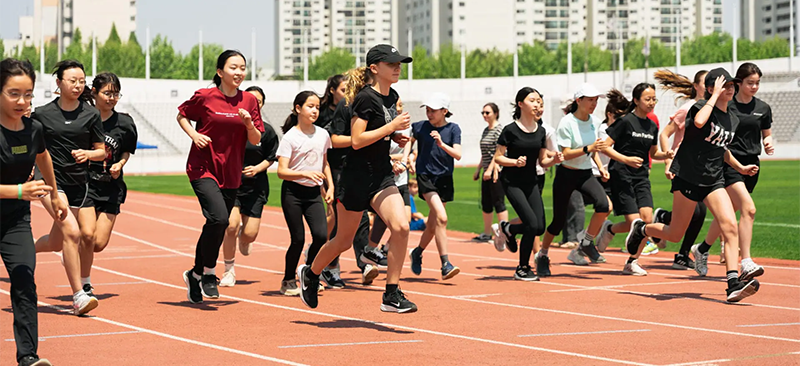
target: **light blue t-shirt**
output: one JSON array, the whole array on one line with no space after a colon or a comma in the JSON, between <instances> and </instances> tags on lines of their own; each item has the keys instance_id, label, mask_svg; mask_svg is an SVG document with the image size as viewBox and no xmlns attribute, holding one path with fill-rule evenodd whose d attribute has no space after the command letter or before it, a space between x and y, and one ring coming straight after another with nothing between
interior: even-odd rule
<instances>
[{"instance_id":1,"label":"light blue t-shirt","mask_svg":"<svg viewBox=\"0 0 800 366\"><path fill-rule=\"evenodd\" d=\"M595 142L597 138L597 132L601 121L593 115L589 115L589 120L586 121L578 120L571 112L561 119L556 131L556 141L559 151L566 147L573 149L580 149ZM593 168L593 163L590 156L585 154L577 158L565 161L562 164L573 169L584 170L589 170Z\"/></svg>"}]
</instances>

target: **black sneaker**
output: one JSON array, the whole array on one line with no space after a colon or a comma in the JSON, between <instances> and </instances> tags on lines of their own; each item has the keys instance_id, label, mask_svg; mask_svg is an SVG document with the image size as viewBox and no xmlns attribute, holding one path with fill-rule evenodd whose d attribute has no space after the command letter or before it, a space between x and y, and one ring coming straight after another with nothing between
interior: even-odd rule
<instances>
[{"instance_id":1,"label":"black sneaker","mask_svg":"<svg viewBox=\"0 0 800 366\"><path fill-rule=\"evenodd\" d=\"M382 304L380 309L384 312L406 313L415 312L418 310L416 305L412 302L407 299L402 291L398 288L397 290L392 293L388 293L384 292Z\"/></svg>"},{"instance_id":2,"label":"black sneaker","mask_svg":"<svg viewBox=\"0 0 800 366\"><path fill-rule=\"evenodd\" d=\"M501 232L506 238L506 244L505 242L506 248L511 252L516 254L518 247L516 240L515 235L510 233L510 223L506 221L501 221L500 224Z\"/></svg>"},{"instance_id":3,"label":"black sneaker","mask_svg":"<svg viewBox=\"0 0 800 366\"><path fill-rule=\"evenodd\" d=\"M579 251L591 260L592 263L606 263L606 259L599 253L593 241L588 241L588 245L584 238L579 245Z\"/></svg>"},{"instance_id":4,"label":"black sneaker","mask_svg":"<svg viewBox=\"0 0 800 366\"><path fill-rule=\"evenodd\" d=\"M753 279L747 282L743 281L737 281L735 285L726 289L727 297L727 302L738 302L746 298L755 294L759 289L760 285L757 279Z\"/></svg>"},{"instance_id":5,"label":"black sneaker","mask_svg":"<svg viewBox=\"0 0 800 366\"><path fill-rule=\"evenodd\" d=\"M517 266L516 270L514 274L514 280L531 281L539 281L539 277L532 271L530 266Z\"/></svg>"},{"instance_id":6,"label":"black sneaker","mask_svg":"<svg viewBox=\"0 0 800 366\"><path fill-rule=\"evenodd\" d=\"M323 270L319 278L324 281L329 287L337 289L341 289L345 287L345 282L341 279L340 274L340 270L337 268L333 269L327 269Z\"/></svg>"},{"instance_id":7,"label":"black sneaker","mask_svg":"<svg viewBox=\"0 0 800 366\"><path fill-rule=\"evenodd\" d=\"M422 269L422 250L419 246L410 251L410 261L411 259L410 267L412 271L415 275L421 275Z\"/></svg>"},{"instance_id":8,"label":"black sneaker","mask_svg":"<svg viewBox=\"0 0 800 366\"><path fill-rule=\"evenodd\" d=\"M539 277L546 277L551 276L550 267L550 261L548 256L542 255L541 256L538 252L535 256L536 271L537 271Z\"/></svg>"},{"instance_id":9,"label":"black sneaker","mask_svg":"<svg viewBox=\"0 0 800 366\"><path fill-rule=\"evenodd\" d=\"M196 279L193 274L192 270L188 270L183 273L183 277L184 281L187 286L187 297L190 303L196 304L201 303L203 302L202 288L201 290L200 280Z\"/></svg>"},{"instance_id":10,"label":"black sneaker","mask_svg":"<svg viewBox=\"0 0 800 366\"><path fill-rule=\"evenodd\" d=\"M653 223L661 223L666 225L670 225L671 223L671 212L667 210L661 208L657 208L654 212L653 217Z\"/></svg>"},{"instance_id":11,"label":"black sneaker","mask_svg":"<svg viewBox=\"0 0 800 366\"><path fill-rule=\"evenodd\" d=\"M52 364L46 359L41 359L35 356L25 356L19 361L18 365L21 366L52 366Z\"/></svg>"},{"instance_id":12,"label":"black sneaker","mask_svg":"<svg viewBox=\"0 0 800 366\"><path fill-rule=\"evenodd\" d=\"M640 244L646 237L641 233L646 224L643 220L639 219L635 219L632 224L625 242L629 254L634 255L638 252Z\"/></svg>"},{"instance_id":13,"label":"black sneaker","mask_svg":"<svg viewBox=\"0 0 800 366\"><path fill-rule=\"evenodd\" d=\"M388 258L382 254L379 250L373 249L371 247L367 247L365 251L361 255L359 259L363 262L368 263L381 268L386 268L388 264Z\"/></svg>"},{"instance_id":14,"label":"black sneaker","mask_svg":"<svg viewBox=\"0 0 800 366\"><path fill-rule=\"evenodd\" d=\"M672 266L673 269L687 270L688 269L694 269L695 267L694 261L687 255L682 254L678 253L679 254L675 254L674 259Z\"/></svg>"},{"instance_id":15,"label":"black sneaker","mask_svg":"<svg viewBox=\"0 0 800 366\"><path fill-rule=\"evenodd\" d=\"M202 295L207 298L215 299L219 298L218 286L219 278L213 274L202 274L201 285Z\"/></svg>"},{"instance_id":16,"label":"black sneaker","mask_svg":"<svg viewBox=\"0 0 800 366\"><path fill-rule=\"evenodd\" d=\"M492 240L492 236L484 233L481 233L481 234L477 236L472 238L472 241L477 242L490 242L488 241Z\"/></svg>"},{"instance_id":17,"label":"black sneaker","mask_svg":"<svg viewBox=\"0 0 800 366\"><path fill-rule=\"evenodd\" d=\"M318 305L318 299L319 277L313 274L309 265L302 264L297 270L301 292L300 297L305 305L311 308L316 308Z\"/></svg>"},{"instance_id":18,"label":"black sneaker","mask_svg":"<svg viewBox=\"0 0 800 366\"><path fill-rule=\"evenodd\" d=\"M86 294L90 296L91 297L95 297L95 295L93 293L93 286L89 283L85 284L84 284L82 288Z\"/></svg>"}]
</instances>

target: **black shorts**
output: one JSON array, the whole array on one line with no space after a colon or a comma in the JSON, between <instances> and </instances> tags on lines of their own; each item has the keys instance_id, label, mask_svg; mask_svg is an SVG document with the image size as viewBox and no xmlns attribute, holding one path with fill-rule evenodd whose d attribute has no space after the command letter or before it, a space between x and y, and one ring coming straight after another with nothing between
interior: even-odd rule
<instances>
[{"instance_id":1,"label":"black shorts","mask_svg":"<svg viewBox=\"0 0 800 366\"><path fill-rule=\"evenodd\" d=\"M96 213L105 213L113 215L119 215L121 211L121 205L108 202L92 200L92 205L94 208Z\"/></svg>"},{"instance_id":2,"label":"black shorts","mask_svg":"<svg viewBox=\"0 0 800 366\"><path fill-rule=\"evenodd\" d=\"M88 183L81 185L57 185L58 191L64 193L67 197L67 203L70 208L78 208L93 207L94 205L93 201L88 197L89 190L88 187Z\"/></svg>"},{"instance_id":3,"label":"black shorts","mask_svg":"<svg viewBox=\"0 0 800 366\"><path fill-rule=\"evenodd\" d=\"M243 190L240 188L237 192L236 198L234 202L234 206L239 208L241 215L247 216L253 218L261 218L264 206L267 202L267 195L265 191L249 190Z\"/></svg>"},{"instance_id":4,"label":"black shorts","mask_svg":"<svg viewBox=\"0 0 800 366\"><path fill-rule=\"evenodd\" d=\"M484 213L491 214L492 212L499 213L506 211L507 209L505 205L505 193L501 181L494 182L491 180L481 180L481 208Z\"/></svg>"},{"instance_id":5,"label":"black shorts","mask_svg":"<svg viewBox=\"0 0 800 366\"><path fill-rule=\"evenodd\" d=\"M419 192L418 196L424 200L425 200L424 196L426 193L437 192L443 202L448 202L453 201L454 197L453 179L452 175L432 176L424 174L419 174L417 178L419 188Z\"/></svg>"},{"instance_id":6,"label":"black shorts","mask_svg":"<svg viewBox=\"0 0 800 366\"><path fill-rule=\"evenodd\" d=\"M371 201L373 197L385 189L394 186L394 174L373 177L356 174L350 174L343 170L339 178L340 184L335 185L336 194L336 198L344 206L346 210L360 212L371 208Z\"/></svg>"},{"instance_id":7,"label":"black shorts","mask_svg":"<svg viewBox=\"0 0 800 366\"><path fill-rule=\"evenodd\" d=\"M651 189L651 185L648 177L635 177L627 176L616 171L612 171L609 183L612 192L611 197L615 215L619 216L623 215L638 214L640 208L648 207L653 208L653 199Z\"/></svg>"},{"instance_id":8,"label":"black shorts","mask_svg":"<svg viewBox=\"0 0 800 366\"><path fill-rule=\"evenodd\" d=\"M397 187L400 193L403 198L404 204L404 206L410 206L410 196L409 189L407 184L402 185Z\"/></svg>"},{"instance_id":9,"label":"black shorts","mask_svg":"<svg viewBox=\"0 0 800 366\"><path fill-rule=\"evenodd\" d=\"M684 196L693 201L698 202L703 202L706 197L714 191L718 189L724 189L724 181L720 180L711 186L698 186L691 183L676 176L672 179L671 192L680 191Z\"/></svg>"},{"instance_id":10,"label":"black shorts","mask_svg":"<svg viewBox=\"0 0 800 366\"><path fill-rule=\"evenodd\" d=\"M760 171L753 176L746 175L742 175L732 167L725 162L723 169L724 184L725 188L739 182L743 182L748 192L752 193L758 181ZM760 160L756 157L743 157L737 156L736 159L743 165L747 165L754 164L760 167Z\"/></svg>"}]
</instances>

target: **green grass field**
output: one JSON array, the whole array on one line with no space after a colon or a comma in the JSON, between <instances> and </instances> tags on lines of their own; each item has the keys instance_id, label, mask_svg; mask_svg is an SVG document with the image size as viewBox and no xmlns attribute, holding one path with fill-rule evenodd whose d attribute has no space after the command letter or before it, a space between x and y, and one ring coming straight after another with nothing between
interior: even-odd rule
<instances>
[{"instance_id":1,"label":"green grass field","mask_svg":"<svg viewBox=\"0 0 800 366\"><path fill-rule=\"evenodd\" d=\"M768 161L762 163L760 180L753 196L757 209L756 221L754 226L752 252L753 256L800 260L800 161ZM473 168L459 168L455 170L454 183L456 188L455 201L448 204L449 228L454 230L477 233L483 230L479 200L480 196L479 183L472 180ZM125 176L129 189L139 191L194 196L186 175L169 175L165 176ZM655 164L651 178L655 206L670 209L672 205L672 196L669 192L669 181L663 176L663 165ZM269 174L270 184L270 195L268 205L280 207L280 181L275 174ZM546 209L548 224L550 219L552 200L551 192L553 175L548 173L543 199ZM622 247L624 235L617 235L611 246ZM427 214L427 207L421 199L415 199L420 211ZM669 243L667 251L677 251L680 244ZM707 224L701 233L699 240L704 238L707 228ZM715 245L711 252L718 254L720 248ZM622 217L611 217L614 222L622 221ZM511 217L514 217L513 209L507 204ZM587 222L592 207L588 207ZM710 211L707 220L711 218Z\"/></svg>"}]
</instances>

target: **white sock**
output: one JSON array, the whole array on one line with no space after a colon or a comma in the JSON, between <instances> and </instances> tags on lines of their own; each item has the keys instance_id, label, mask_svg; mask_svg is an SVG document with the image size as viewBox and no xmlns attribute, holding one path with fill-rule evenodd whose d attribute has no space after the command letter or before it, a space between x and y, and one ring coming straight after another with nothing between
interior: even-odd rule
<instances>
[{"instance_id":1,"label":"white sock","mask_svg":"<svg viewBox=\"0 0 800 366\"><path fill-rule=\"evenodd\" d=\"M224 262L225 268L225 272L228 272L232 270L234 266L234 262L235 260L231 259L233 260L225 260Z\"/></svg>"},{"instance_id":2,"label":"white sock","mask_svg":"<svg viewBox=\"0 0 800 366\"><path fill-rule=\"evenodd\" d=\"M202 276L197 274L192 270L193 271L190 271L192 276L197 280L201 280L202 278Z\"/></svg>"},{"instance_id":3,"label":"white sock","mask_svg":"<svg viewBox=\"0 0 800 366\"><path fill-rule=\"evenodd\" d=\"M539 250L540 257L542 256L547 257L548 255L548 253L549 249L545 249L543 248Z\"/></svg>"},{"instance_id":4,"label":"white sock","mask_svg":"<svg viewBox=\"0 0 800 366\"><path fill-rule=\"evenodd\" d=\"M208 267L204 267L203 274L204 275L215 275L215 267L210 268Z\"/></svg>"},{"instance_id":5,"label":"white sock","mask_svg":"<svg viewBox=\"0 0 800 366\"><path fill-rule=\"evenodd\" d=\"M88 277L81 277L81 284L84 285L89 284L91 283L90 276Z\"/></svg>"}]
</instances>

